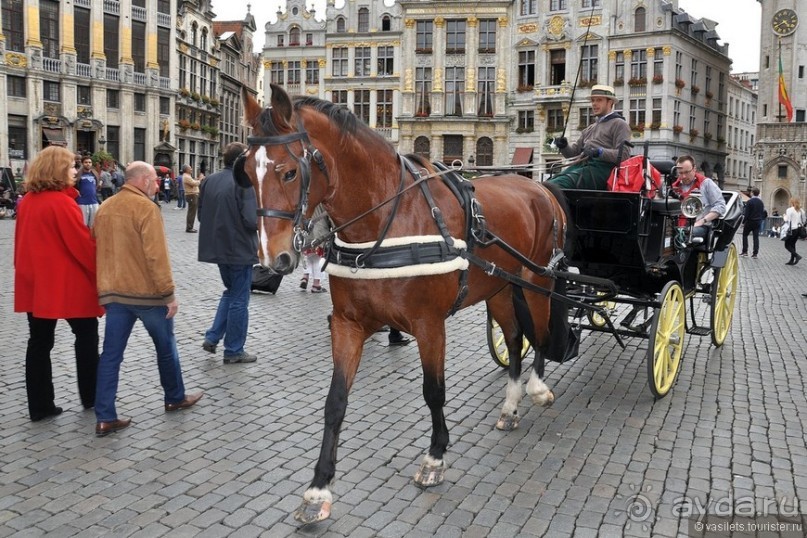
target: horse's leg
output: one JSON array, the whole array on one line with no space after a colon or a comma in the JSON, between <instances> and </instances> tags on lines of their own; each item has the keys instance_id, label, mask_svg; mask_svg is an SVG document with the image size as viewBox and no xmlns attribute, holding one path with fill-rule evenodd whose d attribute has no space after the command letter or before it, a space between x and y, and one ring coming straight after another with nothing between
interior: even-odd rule
<instances>
[{"instance_id":1,"label":"horse's leg","mask_svg":"<svg viewBox=\"0 0 807 538\"><path fill-rule=\"evenodd\" d=\"M522 369L522 361L521 356L523 345L523 333L516 319L513 309L511 292L504 290L490 299L487 304L490 313L499 325L502 331L508 351L509 362L507 387L505 394L505 399L500 416L496 424L497 430L510 431L516 429L519 423L518 407L522 397L522 387L520 378Z\"/></svg>"},{"instance_id":2,"label":"horse's leg","mask_svg":"<svg viewBox=\"0 0 807 538\"><path fill-rule=\"evenodd\" d=\"M444 478L446 467L444 456L449 440L449 436L443 410L445 403L445 371L444 367L445 353L445 329L443 320L430 320L427 324L422 321L413 330L413 334L416 338L418 345L424 377L423 384L423 393L425 401L430 410L432 423L432 434L429 452L424 457L421 465L414 478L416 484L423 487L433 486L441 483Z\"/></svg>"},{"instance_id":3,"label":"horse's leg","mask_svg":"<svg viewBox=\"0 0 807 538\"><path fill-rule=\"evenodd\" d=\"M530 293L526 297L533 323L535 339L535 358L526 390L535 405L550 406L554 401L555 397L553 391L543 382L546 352L549 342L549 324L550 302L549 298L538 294ZM545 288L551 286L549 282L544 281L537 284Z\"/></svg>"},{"instance_id":4,"label":"horse's leg","mask_svg":"<svg viewBox=\"0 0 807 538\"><path fill-rule=\"evenodd\" d=\"M295 519L305 524L323 520L329 517L333 500L329 486L333 480L335 473L339 435L347 406L349 393L358 368L365 338L361 327L334 316L332 320L332 350L334 365L331 383L324 410L324 431L320 454L315 469L314 477L303 497L303 501L294 513Z\"/></svg>"}]
</instances>

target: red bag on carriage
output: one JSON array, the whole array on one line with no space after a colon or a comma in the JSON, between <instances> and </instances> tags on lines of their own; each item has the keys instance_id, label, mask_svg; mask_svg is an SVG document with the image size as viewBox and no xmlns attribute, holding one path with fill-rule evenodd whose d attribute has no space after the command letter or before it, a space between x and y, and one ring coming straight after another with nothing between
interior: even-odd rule
<instances>
[{"instance_id":1,"label":"red bag on carriage","mask_svg":"<svg viewBox=\"0 0 807 538\"><path fill-rule=\"evenodd\" d=\"M638 155L629 158L621 162L612 172L607 182L607 187L609 191L618 192L629 192L636 193L641 192L644 187L645 178L644 169L644 156ZM659 171L648 162L649 174L651 181L650 187L646 194L647 198L654 198L656 191L661 185L661 175Z\"/></svg>"}]
</instances>

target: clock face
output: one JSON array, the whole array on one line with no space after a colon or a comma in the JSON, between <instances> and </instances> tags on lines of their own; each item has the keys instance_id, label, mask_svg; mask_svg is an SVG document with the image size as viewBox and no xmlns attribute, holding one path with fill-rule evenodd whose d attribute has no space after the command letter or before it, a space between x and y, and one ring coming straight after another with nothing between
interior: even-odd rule
<instances>
[{"instance_id":1,"label":"clock face","mask_svg":"<svg viewBox=\"0 0 807 538\"><path fill-rule=\"evenodd\" d=\"M782 9L775 13L772 19L772 28L775 33L782 36L790 34L794 32L798 24L798 17L795 11L791 9Z\"/></svg>"}]
</instances>

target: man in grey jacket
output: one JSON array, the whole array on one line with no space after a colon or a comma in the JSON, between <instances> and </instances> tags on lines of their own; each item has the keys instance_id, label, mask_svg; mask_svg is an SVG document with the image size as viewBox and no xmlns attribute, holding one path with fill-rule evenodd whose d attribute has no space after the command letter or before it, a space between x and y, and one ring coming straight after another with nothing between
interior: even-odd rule
<instances>
[{"instance_id":1,"label":"man in grey jacket","mask_svg":"<svg viewBox=\"0 0 807 538\"><path fill-rule=\"evenodd\" d=\"M225 289L221 296L216 314L211 327L206 331L202 348L211 353L215 353L218 342L224 340L223 364L256 362L257 356L246 352L244 348L248 327L248 310L252 277L252 267L257 261L258 240L257 229L257 203L254 190L241 188L234 181L232 166L236 159L246 148L242 143L231 143L224 150L224 169L207 177L201 185L198 207L198 215L200 226L198 253L199 262L217 263Z\"/></svg>"},{"instance_id":2,"label":"man in grey jacket","mask_svg":"<svg viewBox=\"0 0 807 538\"><path fill-rule=\"evenodd\" d=\"M582 162L571 166L548 181L566 189L580 189L603 190L607 189L607 180L613 168L629 156L629 150L623 145L631 138L630 126L621 114L613 110L616 102L614 87L603 85L596 85L592 87L590 98L593 112L597 119L583 131L579 140L571 146L565 137L555 138L555 144L565 158L583 156L588 158Z\"/></svg>"}]
</instances>

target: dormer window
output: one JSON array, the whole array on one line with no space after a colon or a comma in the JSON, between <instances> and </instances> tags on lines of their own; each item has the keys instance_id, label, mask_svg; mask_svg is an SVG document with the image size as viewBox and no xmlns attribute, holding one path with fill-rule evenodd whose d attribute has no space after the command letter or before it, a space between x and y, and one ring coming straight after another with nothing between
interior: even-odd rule
<instances>
[{"instance_id":1,"label":"dormer window","mask_svg":"<svg viewBox=\"0 0 807 538\"><path fill-rule=\"evenodd\" d=\"M336 32L339 33L345 33L346 31L346 22L344 17L339 17L336 21Z\"/></svg>"},{"instance_id":2,"label":"dormer window","mask_svg":"<svg viewBox=\"0 0 807 538\"><path fill-rule=\"evenodd\" d=\"M290 29L289 36L289 46L300 46L300 27L294 27Z\"/></svg>"},{"instance_id":3,"label":"dormer window","mask_svg":"<svg viewBox=\"0 0 807 538\"><path fill-rule=\"evenodd\" d=\"M363 32L361 33L369 32L369 8L363 7L358 10L358 32Z\"/></svg>"},{"instance_id":4,"label":"dormer window","mask_svg":"<svg viewBox=\"0 0 807 538\"><path fill-rule=\"evenodd\" d=\"M201 35L201 43L200 48L205 51L207 51L208 43L208 32L207 28L203 28Z\"/></svg>"},{"instance_id":5,"label":"dormer window","mask_svg":"<svg viewBox=\"0 0 807 538\"><path fill-rule=\"evenodd\" d=\"M384 15L382 18L382 22L381 29L386 32L391 30L391 17L388 15Z\"/></svg>"},{"instance_id":6,"label":"dormer window","mask_svg":"<svg viewBox=\"0 0 807 538\"><path fill-rule=\"evenodd\" d=\"M634 32L646 32L646 10L644 7L640 7L635 10L634 15Z\"/></svg>"},{"instance_id":7,"label":"dormer window","mask_svg":"<svg viewBox=\"0 0 807 538\"><path fill-rule=\"evenodd\" d=\"M195 22L192 24L191 31L191 43L193 46L197 46L198 28L197 24Z\"/></svg>"}]
</instances>

